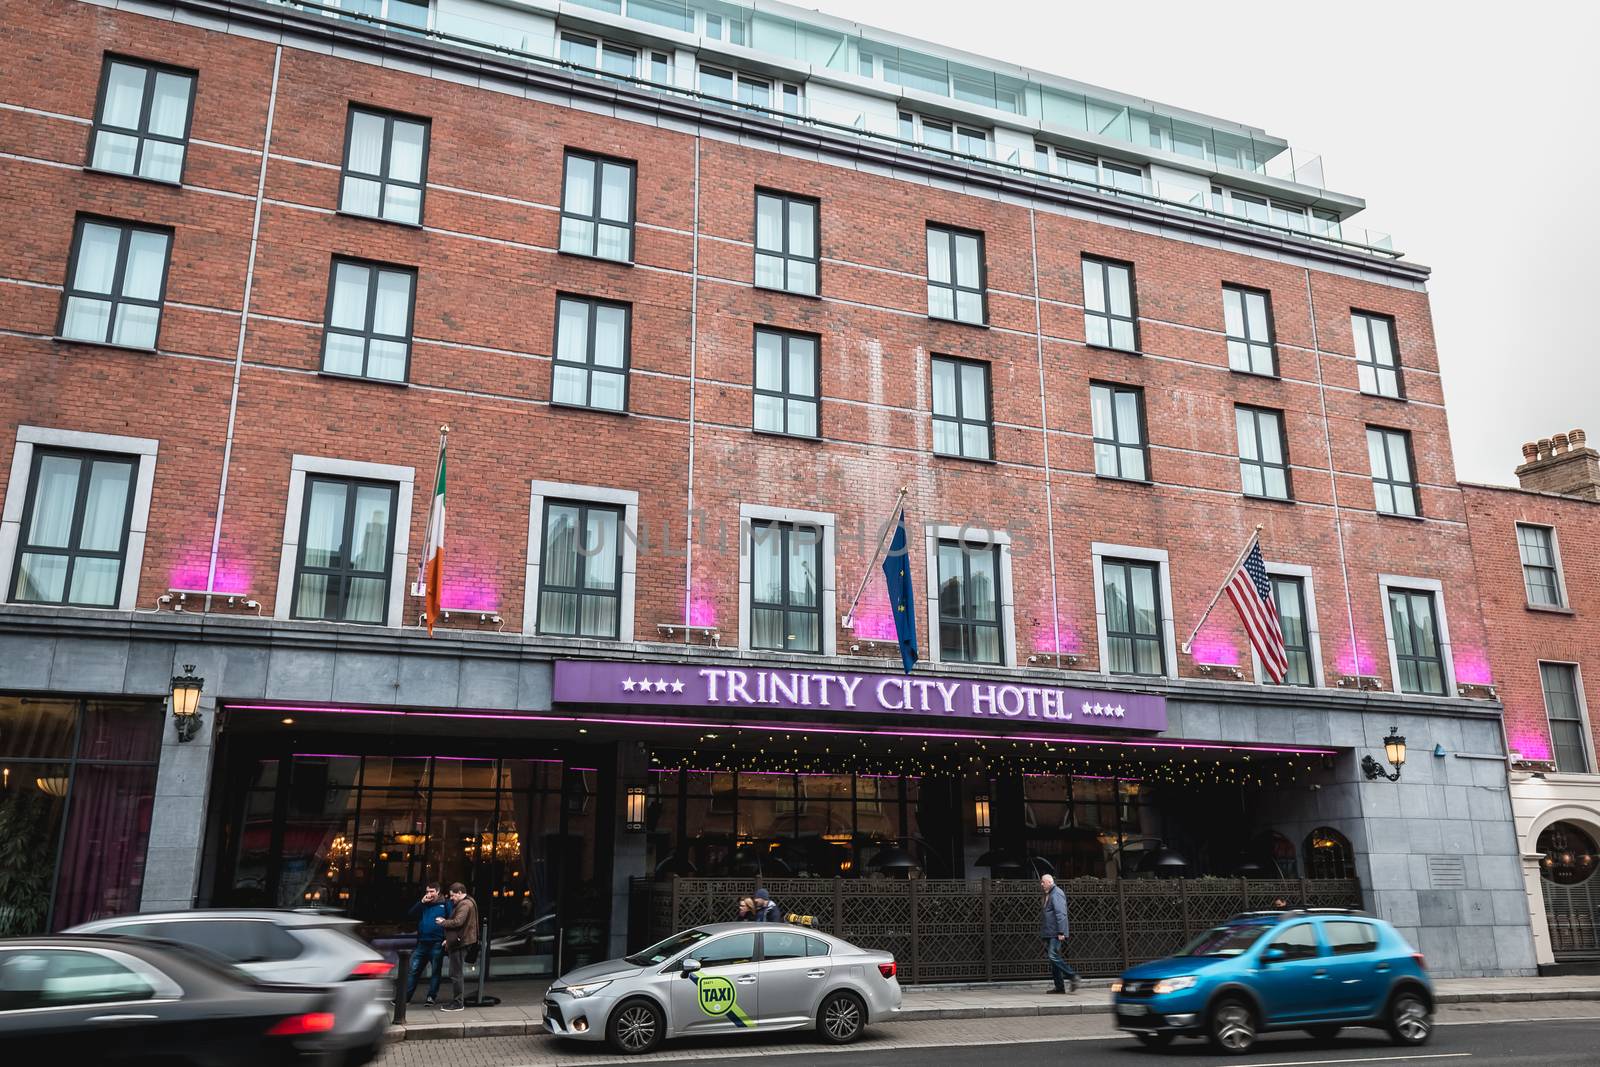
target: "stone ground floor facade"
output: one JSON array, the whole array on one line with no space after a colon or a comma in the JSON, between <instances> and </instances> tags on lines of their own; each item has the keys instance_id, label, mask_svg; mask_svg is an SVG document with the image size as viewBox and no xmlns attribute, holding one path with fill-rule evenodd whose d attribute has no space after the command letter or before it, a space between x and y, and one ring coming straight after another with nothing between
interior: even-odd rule
<instances>
[{"instance_id":1,"label":"stone ground floor facade","mask_svg":"<svg viewBox=\"0 0 1600 1067\"><path fill-rule=\"evenodd\" d=\"M77 894L33 923L58 926L108 912L224 905L342 907L384 933L403 934L403 912L424 879L469 880L490 922L505 976L545 974L630 948L630 891L642 878L925 877L948 883L1056 872L1061 877L1355 879L1366 908L1396 924L1439 976L1532 975L1537 963L1525 855L1514 806L1497 703L1336 690L1271 689L1227 682L1134 680L1078 671L937 668L946 676L907 682L863 658L759 657L696 644L579 645L449 629L438 637L207 614L77 612L0 607L0 712L33 726L1 739L6 792L59 790L38 857L47 895ZM189 666L204 681L196 736L180 741L167 706L171 678ZM888 704L842 706L838 694L756 702L772 675L785 688L832 676ZM1384 737L1404 734L1410 753L1396 782L1363 774L1362 756L1384 761ZM750 707L696 693L694 679L749 677ZM642 685L588 693L561 680L600 671L599 660ZM148 754L95 746L111 715L129 737L150 734ZM71 827L100 836L101 865L61 855ZM939 699L964 687L979 695L976 710ZM112 838L132 843L113 867L105 855ZM677 707L667 683L691 679ZM1127 726L1140 707L1160 716Z\"/></svg>"}]
</instances>

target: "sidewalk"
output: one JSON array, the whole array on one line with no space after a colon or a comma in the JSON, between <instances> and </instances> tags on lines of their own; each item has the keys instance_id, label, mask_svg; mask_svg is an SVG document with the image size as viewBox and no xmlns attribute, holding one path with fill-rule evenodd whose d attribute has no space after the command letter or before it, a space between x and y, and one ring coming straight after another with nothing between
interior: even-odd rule
<instances>
[{"instance_id":1,"label":"sidewalk","mask_svg":"<svg viewBox=\"0 0 1600 1067\"><path fill-rule=\"evenodd\" d=\"M1046 977L1033 982L906 987L897 1022L970 1018L1097 1014L1110 1013L1109 980L1087 980L1078 994L1059 997L1045 994ZM541 1010L545 982L514 982L492 989L503 1000L498 1006L447 1013L415 1004L408 1009L407 1023L389 1027L389 1041L543 1034ZM1525 1001L1600 1000L1600 976L1561 976L1557 977L1440 979L1434 983L1439 1004Z\"/></svg>"}]
</instances>

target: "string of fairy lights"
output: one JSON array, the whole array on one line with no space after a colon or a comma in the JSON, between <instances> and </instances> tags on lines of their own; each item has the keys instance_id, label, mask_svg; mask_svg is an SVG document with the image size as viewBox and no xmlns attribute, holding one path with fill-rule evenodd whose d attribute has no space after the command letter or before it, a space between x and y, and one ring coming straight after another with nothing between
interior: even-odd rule
<instances>
[{"instance_id":1,"label":"string of fairy lights","mask_svg":"<svg viewBox=\"0 0 1600 1067\"><path fill-rule=\"evenodd\" d=\"M651 767L659 771L734 772L916 777L921 778L1026 775L1067 775L1133 779L1177 786L1250 786L1267 788L1294 785L1319 764L1318 756L1161 745L1097 745L1091 742L1060 743L996 740L953 741L864 735L814 737L805 731L757 736L702 735L692 748L664 747L651 751Z\"/></svg>"}]
</instances>

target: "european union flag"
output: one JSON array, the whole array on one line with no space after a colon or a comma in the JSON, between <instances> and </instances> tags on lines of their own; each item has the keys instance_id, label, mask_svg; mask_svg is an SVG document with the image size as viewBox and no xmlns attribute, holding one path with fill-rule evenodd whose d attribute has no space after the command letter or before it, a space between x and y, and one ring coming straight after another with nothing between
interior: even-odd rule
<instances>
[{"instance_id":1,"label":"european union flag","mask_svg":"<svg viewBox=\"0 0 1600 1067\"><path fill-rule=\"evenodd\" d=\"M903 510L898 514L897 527L882 565L887 582L888 596L893 615L904 671L909 674L919 658L915 617L915 599L910 570Z\"/></svg>"}]
</instances>

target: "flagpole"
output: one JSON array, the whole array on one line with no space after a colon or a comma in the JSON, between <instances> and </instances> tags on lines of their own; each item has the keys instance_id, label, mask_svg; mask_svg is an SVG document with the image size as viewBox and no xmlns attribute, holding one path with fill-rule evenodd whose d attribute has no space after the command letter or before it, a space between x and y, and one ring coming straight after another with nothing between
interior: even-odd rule
<instances>
[{"instance_id":1,"label":"flagpole","mask_svg":"<svg viewBox=\"0 0 1600 1067\"><path fill-rule=\"evenodd\" d=\"M1190 635L1180 648L1185 655L1190 653L1193 640L1226 589L1234 574L1245 557L1258 542L1263 525L1257 524L1251 537L1228 571L1224 582L1213 596Z\"/></svg>"},{"instance_id":2,"label":"flagpole","mask_svg":"<svg viewBox=\"0 0 1600 1067\"><path fill-rule=\"evenodd\" d=\"M842 624L845 629L853 629L854 611L869 579L873 568L882 557L884 546L889 537L893 523L886 523L872 558L864 572L862 579L848 609L844 615ZM900 513L909 490L909 486L902 486L898 493L894 509L891 513L891 519Z\"/></svg>"},{"instance_id":3,"label":"flagpole","mask_svg":"<svg viewBox=\"0 0 1600 1067\"><path fill-rule=\"evenodd\" d=\"M432 508L432 498L430 494L430 513L428 526L424 533L423 543L424 549L422 557L419 561L416 586L422 596L426 596L425 570L427 563L427 549L433 529ZM439 451L436 459L435 476L431 484L437 487L438 473L444 459L447 436L450 431L449 424L443 424L439 430Z\"/></svg>"}]
</instances>

